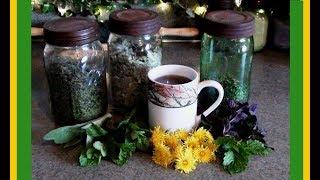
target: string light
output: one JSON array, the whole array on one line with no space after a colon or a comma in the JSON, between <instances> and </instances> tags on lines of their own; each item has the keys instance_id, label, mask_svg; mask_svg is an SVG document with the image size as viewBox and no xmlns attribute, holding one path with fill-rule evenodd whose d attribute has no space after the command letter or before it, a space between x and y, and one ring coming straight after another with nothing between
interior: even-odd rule
<instances>
[{"instance_id":1,"label":"string light","mask_svg":"<svg viewBox=\"0 0 320 180\"><path fill-rule=\"evenodd\" d=\"M202 16L206 13L207 9L207 6L206 5L200 6L199 5L194 8L194 13L200 16Z\"/></svg>"}]
</instances>

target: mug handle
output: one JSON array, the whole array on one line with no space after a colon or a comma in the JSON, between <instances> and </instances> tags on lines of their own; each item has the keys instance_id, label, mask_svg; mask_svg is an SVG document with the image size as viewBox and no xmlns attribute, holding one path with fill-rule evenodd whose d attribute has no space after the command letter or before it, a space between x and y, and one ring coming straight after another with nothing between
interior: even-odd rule
<instances>
[{"instance_id":1,"label":"mug handle","mask_svg":"<svg viewBox=\"0 0 320 180\"><path fill-rule=\"evenodd\" d=\"M224 90L221 84L216 81L210 80L206 80L199 83L197 88L197 92L198 96L199 94L203 88L208 87L215 87L213 88L217 89L218 93L219 94L217 99L209 108L205 110L202 114L206 117L218 107L222 101L222 100L224 96ZM196 118L196 125L198 125L199 124L201 119L201 115L198 115Z\"/></svg>"}]
</instances>

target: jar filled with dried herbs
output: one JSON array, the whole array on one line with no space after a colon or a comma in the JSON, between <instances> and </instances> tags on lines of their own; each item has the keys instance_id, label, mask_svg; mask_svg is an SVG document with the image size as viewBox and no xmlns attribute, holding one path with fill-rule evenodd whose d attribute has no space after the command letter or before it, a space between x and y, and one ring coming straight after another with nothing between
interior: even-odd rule
<instances>
[{"instance_id":1,"label":"jar filled with dried herbs","mask_svg":"<svg viewBox=\"0 0 320 180\"><path fill-rule=\"evenodd\" d=\"M227 10L221 11L213 11L206 14L203 26L204 34L202 38L200 61L201 80L212 79L220 82L224 88L225 92L224 97L230 99L242 102L246 102L249 98L250 86L251 64L253 55L253 44L254 22L254 18L248 14L243 12ZM214 101L216 95L214 89L207 89L204 93L204 98Z\"/></svg>"},{"instance_id":2,"label":"jar filled with dried herbs","mask_svg":"<svg viewBox=\"0 0 320 180\"><path fill-rule=\"evenodd\" d=\"M113 106L119 108L131 108L137 105L143 107L147 101L147 88L148 83L147 74L150 69L159 66L161 63L162 55L161 38L158 32L160 28L160 20L157 13L149 10L139 9L129 9L125 10L114 11L110 16L109 21L109 28L111 32L108 41L109 47L110 69L110 75L111 81Z\"/></svg>"},{"instance_id":3,"label":"jar filled with dried herbs","mask_svg":"<svg viewBox=\"0 0 320 180\"><path fill-rule=\"evenodd\" d=\"M73 17L71 18L63 18L47 22L44 26L44 33L46 44L44 51L44 58L45 68L49 86L51 106L52 111L58 124L72 124L91 120L99 117L105 114L107 109L107 97L106 74L106 53L98 40L100 36L100 32L98 24L93 20L81 17Z\"/></svg>"}]
</instances>

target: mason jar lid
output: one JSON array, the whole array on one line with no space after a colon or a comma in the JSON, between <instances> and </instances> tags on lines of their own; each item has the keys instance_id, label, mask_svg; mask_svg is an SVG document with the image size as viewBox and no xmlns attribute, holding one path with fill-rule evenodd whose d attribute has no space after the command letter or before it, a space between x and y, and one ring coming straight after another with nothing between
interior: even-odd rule
<instances>
[{"instance_id":1,"label":"mason jar lid","mask_svg":"<svg viewBox=\"0 0 320 180\"><path fill-rule=\"evenodd\" d=\"M233 39L238 38L249 37L253 35L255 27L254 24L254 18L250 15L248 13L230 10L223 10L219 11L212 11L206 14L206 15L202 24L203 31L211 35L219 37L223 37Z\"/></svg>"},{"instance_id":2,"label":"mason jar lid","mask_svg":"<svg viewBox=\"0 0 320 180\"><path fill-rule=\"evenodd\" d=\"M100 31L98 23L95 20L83 17L70 17L68 18L62 18L50 21L44 24L44 38L46 42L53 45L62 46L74 46L83 45L94 41L99 39L100 35Z\"/></svg>"},{"instance_id":3,"label":"mason jar lid","mask_svg":"<svg viewBox=\"0 0 320 180\"><path fill-rule=\"evenodd\" d=\"M154 34L158 32L161 26L160 18L156 12L150 10L140 9L127 9L123 10L117 10L110 14L108 26L110 31L117 34L123 35L140 36L138 35Z\"/></svg>"}]
</instances>

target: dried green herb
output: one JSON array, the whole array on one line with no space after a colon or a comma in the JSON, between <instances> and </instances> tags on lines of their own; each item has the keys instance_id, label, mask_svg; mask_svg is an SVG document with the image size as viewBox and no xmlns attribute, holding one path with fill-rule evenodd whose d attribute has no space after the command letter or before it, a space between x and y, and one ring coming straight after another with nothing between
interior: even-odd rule
<instances>
[{"instance_id":1,"label":"dried green herb","mask_svg":"<svg viewBox=\"0 0 320 180\"><path fill-rule=\"evenodd\" d=\"M110 68L112 91L113 105L116 107L120 107L131 108L138 104L146 104L147 95L147 84L148 80L147 75L148 71L152 68L160 65L162 56L160 41L157 37L147 35L142 37L124 37L116 35L113 35L109 46Z\"/></svg>"},{"instance_id":2,"label":"dried green herb","mask_svg":"<svg viewBox=\"0 0 320 180\"><path fill-rule=\"evenodd\" d=\"M92 56L84 62L82 56L62 56L57 55L52 57L51 62L48 63L46 68L49 85L52 111L56 119L63 124L66 123L86 121L96 118L106 113L107 100L106 85L106 77L104 64L97 64L94 62L101 62L101 56L96 57Z\"/></svg>"},{"instance_id":3,"label":"dried green herb","mask_svg":"<svg viewBox=\"0 0 320 180\"><path fill-rule=\"evenodd\" d=\"M236 79L232 78L231 76L227 74L219 78L221 81L221 83L224 88L224 93L225 91L224 97L230 99L236 100L237 101L244 102L248 101L249 94L249 90L245 84L243 83L242 83Z\"/></svg>"}]
</instances>

